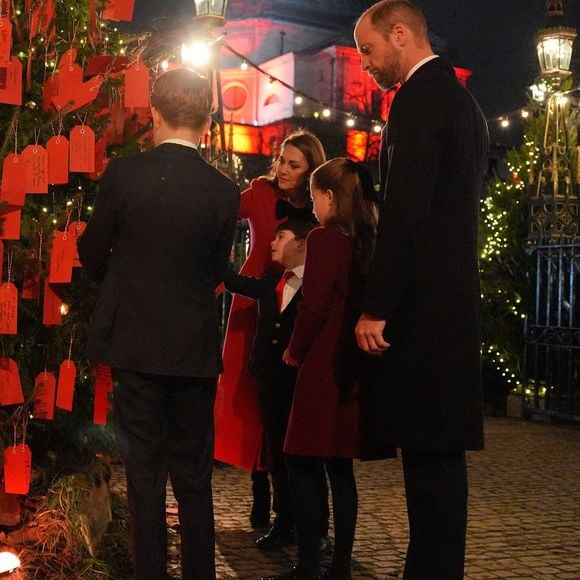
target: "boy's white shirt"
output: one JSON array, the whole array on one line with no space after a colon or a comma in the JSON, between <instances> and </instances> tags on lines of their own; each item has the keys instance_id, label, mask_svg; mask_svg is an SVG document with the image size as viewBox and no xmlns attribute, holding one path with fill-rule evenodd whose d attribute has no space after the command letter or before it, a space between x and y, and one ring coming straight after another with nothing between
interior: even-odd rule
<instances>
[{"instance_id":1,"label":"boy's white shirt","mask_svg":"<svg viewBox=\"0 0 580 580\"><path fill-rule=\"evenodd\" d=\"M281 312L285 309L291 301L295 295L300 289L302 285L302 281L304 273L304 265L300 265L292 270L294 276L288 279L283 289L282 298L282 303Z\"/></svg>"}]
</instances>

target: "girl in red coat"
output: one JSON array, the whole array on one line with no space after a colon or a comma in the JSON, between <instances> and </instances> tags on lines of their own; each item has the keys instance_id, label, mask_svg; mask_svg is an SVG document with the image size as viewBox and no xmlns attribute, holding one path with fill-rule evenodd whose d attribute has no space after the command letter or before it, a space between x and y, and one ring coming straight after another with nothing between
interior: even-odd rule
<instances>
[{"instance_id":1,"label":"girl in red coat","mask_svg":"<svg viewBox=\"0 0 580 580\"><path fill-rule=\"evenodd\" d=\"M281 268L271 261L271 243L275 236L276 227L288 219L314 221L308 187L308 180L311 172L325 161L324 149L317 137L308 131L299 130L290 134L283 142L278 156L269 175L253 180L249 188L242 193L238 218L248 220L250 231L250 252L240 271L245 276L262 277L268 267ZM263 430L259 415L256 379L246 371L246 364L251 350L256 324L256 302L237 294L232 299L223 351L224 372L219 377L215 409L215 459L250 470L260 467L258 459L263 437ZM254 471L252 475L254 496L251 522L254 527L262 527L268 524L270 517L268 472Z\"/></svg>"},{"instance_id":2,"label":"girl in red coat","mask_svg":"<svg viewBox=\"0 0 580 580\"><path fill-rule=\"evenodd\" d=\"M376 232L377 214L374 202L375 195L371 175L362 166L345 158L336 158L319 167L311 176L311 191L315 213L321 225L309 234L303 283L303 300L299 307L293 335L283 359L290 365L300 365L284 449L287 454L290 488L294 502L299 553L299 565L282 578L316 579L320 576L318 540L320 493L316 484L320 471L326 468L332 491L335 538L335 550L328 576L334 580L350 579L351 556L355 533L358 500L353 470L353 459L368 456L360 446L358 385L354 371L359 355L356 347L354 329L358 317L364 274L372 252Z\"/></svg>"}]
</instances>

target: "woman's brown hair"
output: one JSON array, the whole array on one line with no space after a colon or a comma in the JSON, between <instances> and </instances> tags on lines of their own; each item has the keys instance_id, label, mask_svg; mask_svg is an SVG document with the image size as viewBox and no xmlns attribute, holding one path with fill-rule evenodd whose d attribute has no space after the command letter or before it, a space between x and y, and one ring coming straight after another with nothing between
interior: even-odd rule
<instances>
[{"instance_id":1,"label":"woman's brown hair","mask_svg":"<svg viewBox=\"0 0 580 580\"><path fill-rule=\"evenodd\" d=\"M333 201L334 213L329 222L333 224L346 235L353 239L354 247L354 255L363 272L367 270L374 248L378 218L378 211L372 177L369 171L361 165L346 158L339 157L328 161L316 169L312 174L310 180L312 188L323 191L331 190L333 194Z\"/></svg>"}]
</instances>

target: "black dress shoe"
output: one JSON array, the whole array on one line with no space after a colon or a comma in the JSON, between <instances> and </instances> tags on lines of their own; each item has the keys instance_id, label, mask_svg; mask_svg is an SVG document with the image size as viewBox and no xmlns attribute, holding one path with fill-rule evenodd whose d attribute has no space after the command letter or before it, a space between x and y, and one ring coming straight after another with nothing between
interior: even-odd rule
<instances>
[{"instance_id":1,"label":"black dress shoe","mask_svg":"<svg viewBox=\"0 0 580 580\"><path fill-rule=\"evenodd\" d=\"M295 536L294 529L278 525L273 525L268 531L268 532L256 540L256 547L262 550L271 550L294 544L295 542Z\"/></svg>"}]
</instances>

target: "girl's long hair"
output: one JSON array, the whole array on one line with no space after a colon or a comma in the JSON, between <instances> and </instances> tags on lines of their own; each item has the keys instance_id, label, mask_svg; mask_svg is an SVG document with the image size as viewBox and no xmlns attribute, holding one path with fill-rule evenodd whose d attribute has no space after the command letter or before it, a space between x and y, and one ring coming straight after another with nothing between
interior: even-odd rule
<instances>
[{"instance_id":1,"label":"girl's long hair","mask_svg":"<svg viewBox=\"0 0 580 580\"><path fill-rule=\"evenodd\" d=\"M377 229L378 215L378 209L372 177L369 171L361 165L346 158L339 157L328 161L316 169L311 176L311 187L324 191L331 190L333 195L334 214L328 223L332 223L341 231L353 240L354 248L354 256L362 271L366 274L374 249Z\"/></svg>"}]
</instances>

